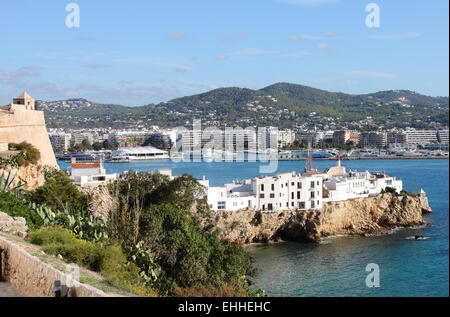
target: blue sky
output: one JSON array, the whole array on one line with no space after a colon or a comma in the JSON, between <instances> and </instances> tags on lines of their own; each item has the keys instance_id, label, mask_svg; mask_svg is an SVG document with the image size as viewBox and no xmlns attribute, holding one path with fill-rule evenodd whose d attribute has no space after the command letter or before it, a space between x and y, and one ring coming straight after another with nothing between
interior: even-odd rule
<instances>
[{"instance_id":1,"label":"blue sky","mask_svg":"<svg viewBox=\"0 0 450 317\"><path fill-rule=\"evenodd\" d=\"M116 103L133 106L169 100L173 98L207 91L214 88L234 86L258 89L277 82L291 82L333 91L352 93L365 93L391 89L408 89L431 95L448 96L449 77L448 0L419 1L393 0L384 1L336 0L132 0L125 1L89 0L73 1L80 6L80 28L68 28L65 23L67 13L64 8L71 1L55 0L0 0L0 104L7 104L12 97L25 90L38 99L51 100L80 97L107 103ZM366 14L365 7L368 2L376 2L380 8L380 28L368 28L365 23Z\"/></svg>"}]
</instances>

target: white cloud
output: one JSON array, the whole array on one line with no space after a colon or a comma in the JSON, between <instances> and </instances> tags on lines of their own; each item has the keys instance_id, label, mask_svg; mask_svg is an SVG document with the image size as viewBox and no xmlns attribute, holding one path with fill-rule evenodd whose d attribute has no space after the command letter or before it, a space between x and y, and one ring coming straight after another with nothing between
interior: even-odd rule
<instances>
[{"instance_id":1,"label":"white cloud","mask_svg":"<svg viewBox=\"0 0 450 317\"><path fill-rule=\"evenodd\" d=\"M307 51L298 51L290 53L282 54L278 57L283 58L302 58L306 56L311 55L311 53Z\"/></svg>"},{"instance_id":2,"label":"white cloud","mask_svg":"<svg viewBox=\"0 0 450 317\"><path fill-rule=\"evenodd\" d=\"M331 3L335 3L339 1L340 0L279 0L284 3L297 5L304 6L310 6L322 4Z\"/></svg>"},{"instance_id":3,"label":"white cloud","mask_svg":"<svg viewBox=\"0 0 450 317\"><path fill-rule=\"evenodd\" d=\"M83 65L84 68L87 68L91 70L95 70L106 69L112 67L109 65L105 65L92 63L90 64Z\"/></svg>"},{"instance_id":4,"label":"white cloud","mask_svg":"<svg viewBox=\"0 0 450 317\"><path fill-rule=\"evenodd\" d=\"M186 72L192 70L192 68L181 64L173 59L169 58L162 58L146 57L142 58L140 57L136 58L121 58L117 60L117 62L128 63L141 64L147 66L158 67L169 68L177 72Z\"/></svg>"},{"instance_id":5,"label":"white cloud","mask_svg":"<svg viewBox=\"0 0 450 317\"><path fill-rule=\"evenodd\" d=\"M424 32L408 32L410 33L394 34L390 34L372 35L368 37L371 39L377 39L394 40L412 38L423 36Z\"/></svg>"},{"instance_id":6,"label":"white cloud","mask_svg":"<svg viewBox=\"0 0 450 317\"><path fill-rule=\"evenodd\" d=\"M230 53L229 55L238 56L257 55L272 54L277 52L272 51L268 51L264 49L256 48L247 48L242 50Z\"/></svg>"},{"instance_id":7,"label":"white cloud","mask_svg":"<svg viewBox=\"0 0 450 317\"><path fill-rule=\"evenodd\" d=\"M320 43L316 45L316 48L322 51L327 50L329 49L328 45L325 43Z\"/></svg>"},{"instance_id":8,"label":"white cloud","mask_svg":"<svg viewBox=\"0 0 450 317\"><path fill-rule=\"evenodd\" d=\"M347 70L343 72L348 75L352 75L369 77L376 78L395 78L399 76L393 73L381 72L365 71L359 70Z\"/></svg>"},{"instance_id":9,"label":"white cloud","mask_svg":"<svg viewBox=\"0 0 450 317\"><path fill-rule=\"evenodd\" d=\"M217 60L224 61L229 60L229 56L222 54L218 54L220 55L216 55L215 57Z\"/></svg>"},{"instance_id":10,"label":"white cloud","mask_svg":"<svg viewBox=\"0 0 450 317\"><path fill-rule=\"evenodd\" d=\"M170 34L169 35L170 38L175 39L180 39L188 37L188 33L183 31L179 31L177 32L173 32Z\"/></svg>"}]
</instances>

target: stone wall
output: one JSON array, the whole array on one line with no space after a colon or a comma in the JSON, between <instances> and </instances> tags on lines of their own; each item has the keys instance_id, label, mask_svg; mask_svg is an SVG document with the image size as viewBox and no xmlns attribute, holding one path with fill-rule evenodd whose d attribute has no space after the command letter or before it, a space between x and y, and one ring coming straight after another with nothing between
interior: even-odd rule
<instances>
[{"instance_id":1,"label":"stone wall","mask_svg":"<svg viewBox=\"0 0 450 317\"><path fill-rule=\"evenodd\" d=\"M7 143L19 143L25 141L31 144L39 150L41 154L40 165L58 168L55 156L46 130L44 114L42 111L37 111L21 109L16 109L13 111L8 111L0 110L0 142Z\"/></svg>"},{"instance_id":2,"label":"stone wall","mask_svg":"<svg viewBox=\"0 0 450 317\"><path fill-rule=\"evenodd\" d=\"M69 290L69 297L105 297L110 295L89 285L83 284L73 280L69 275L58 270L25 251L21 246L0 234L0 251L2 251L2 262L0 266L2 270L0 273L1 277L13 285L19 292L25 296L42 297L54 297L54 293L51 290L55 280L59 280L64 284L71 286Z\"/></svg>"}]
</instances>

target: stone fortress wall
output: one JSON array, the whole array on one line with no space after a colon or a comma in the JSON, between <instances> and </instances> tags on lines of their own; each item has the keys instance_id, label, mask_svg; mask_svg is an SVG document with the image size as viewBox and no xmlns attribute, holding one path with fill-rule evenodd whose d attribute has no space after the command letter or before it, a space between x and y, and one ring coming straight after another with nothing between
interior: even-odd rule
<instances>
[{"instance_id":1,"label":"stone fortress wall","mask_svg":"<svg viewBox=\"0 0 450 317\"><path fill-rule=\"evenodd\" d=\"M25 141L31 144L40 151L41 157L39 165L43 167L49 167L58 168L56 160L47 132L45 123L44 112L35 110L35 100L27 94L24 93L18 97L14 98L14 103L9 105L0 107L0 143L19 143Z\"/></svg>"}]
</instances>

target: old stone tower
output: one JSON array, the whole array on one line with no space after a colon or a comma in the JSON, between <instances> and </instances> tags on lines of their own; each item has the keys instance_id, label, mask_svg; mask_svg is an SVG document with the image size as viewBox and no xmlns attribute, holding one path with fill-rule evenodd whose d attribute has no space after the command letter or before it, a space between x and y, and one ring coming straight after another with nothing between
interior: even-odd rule
<instances>
[{"instance_id":1,"label":"old stone tower","mask_svg":"<svg viewBox=\"0 0 450 317\"><path fill-rule=\"evenodd\" d=\"M35 100L25 92L13 99L13 103L5 106L0 106L0 143L19 143L24 141L30 143L40 151L41 157L39 164L41 166L45 166L54 168L58 168L53 150L48 136L43 112L36 110L35 104Z\"/></svg>"},{"instance_id":2,"label":"old stone tower","mask_svg":"<svg viewBox=\"0 0 450 317\"><path fill-rule=\"evenodd\" d=\"M18 105L24 105L26 110L36 110L35 105L35 99L30 96L25 92L22 93L22 94L15 98L13 98L13 104Z\"/></svg>"}]
</instances>

